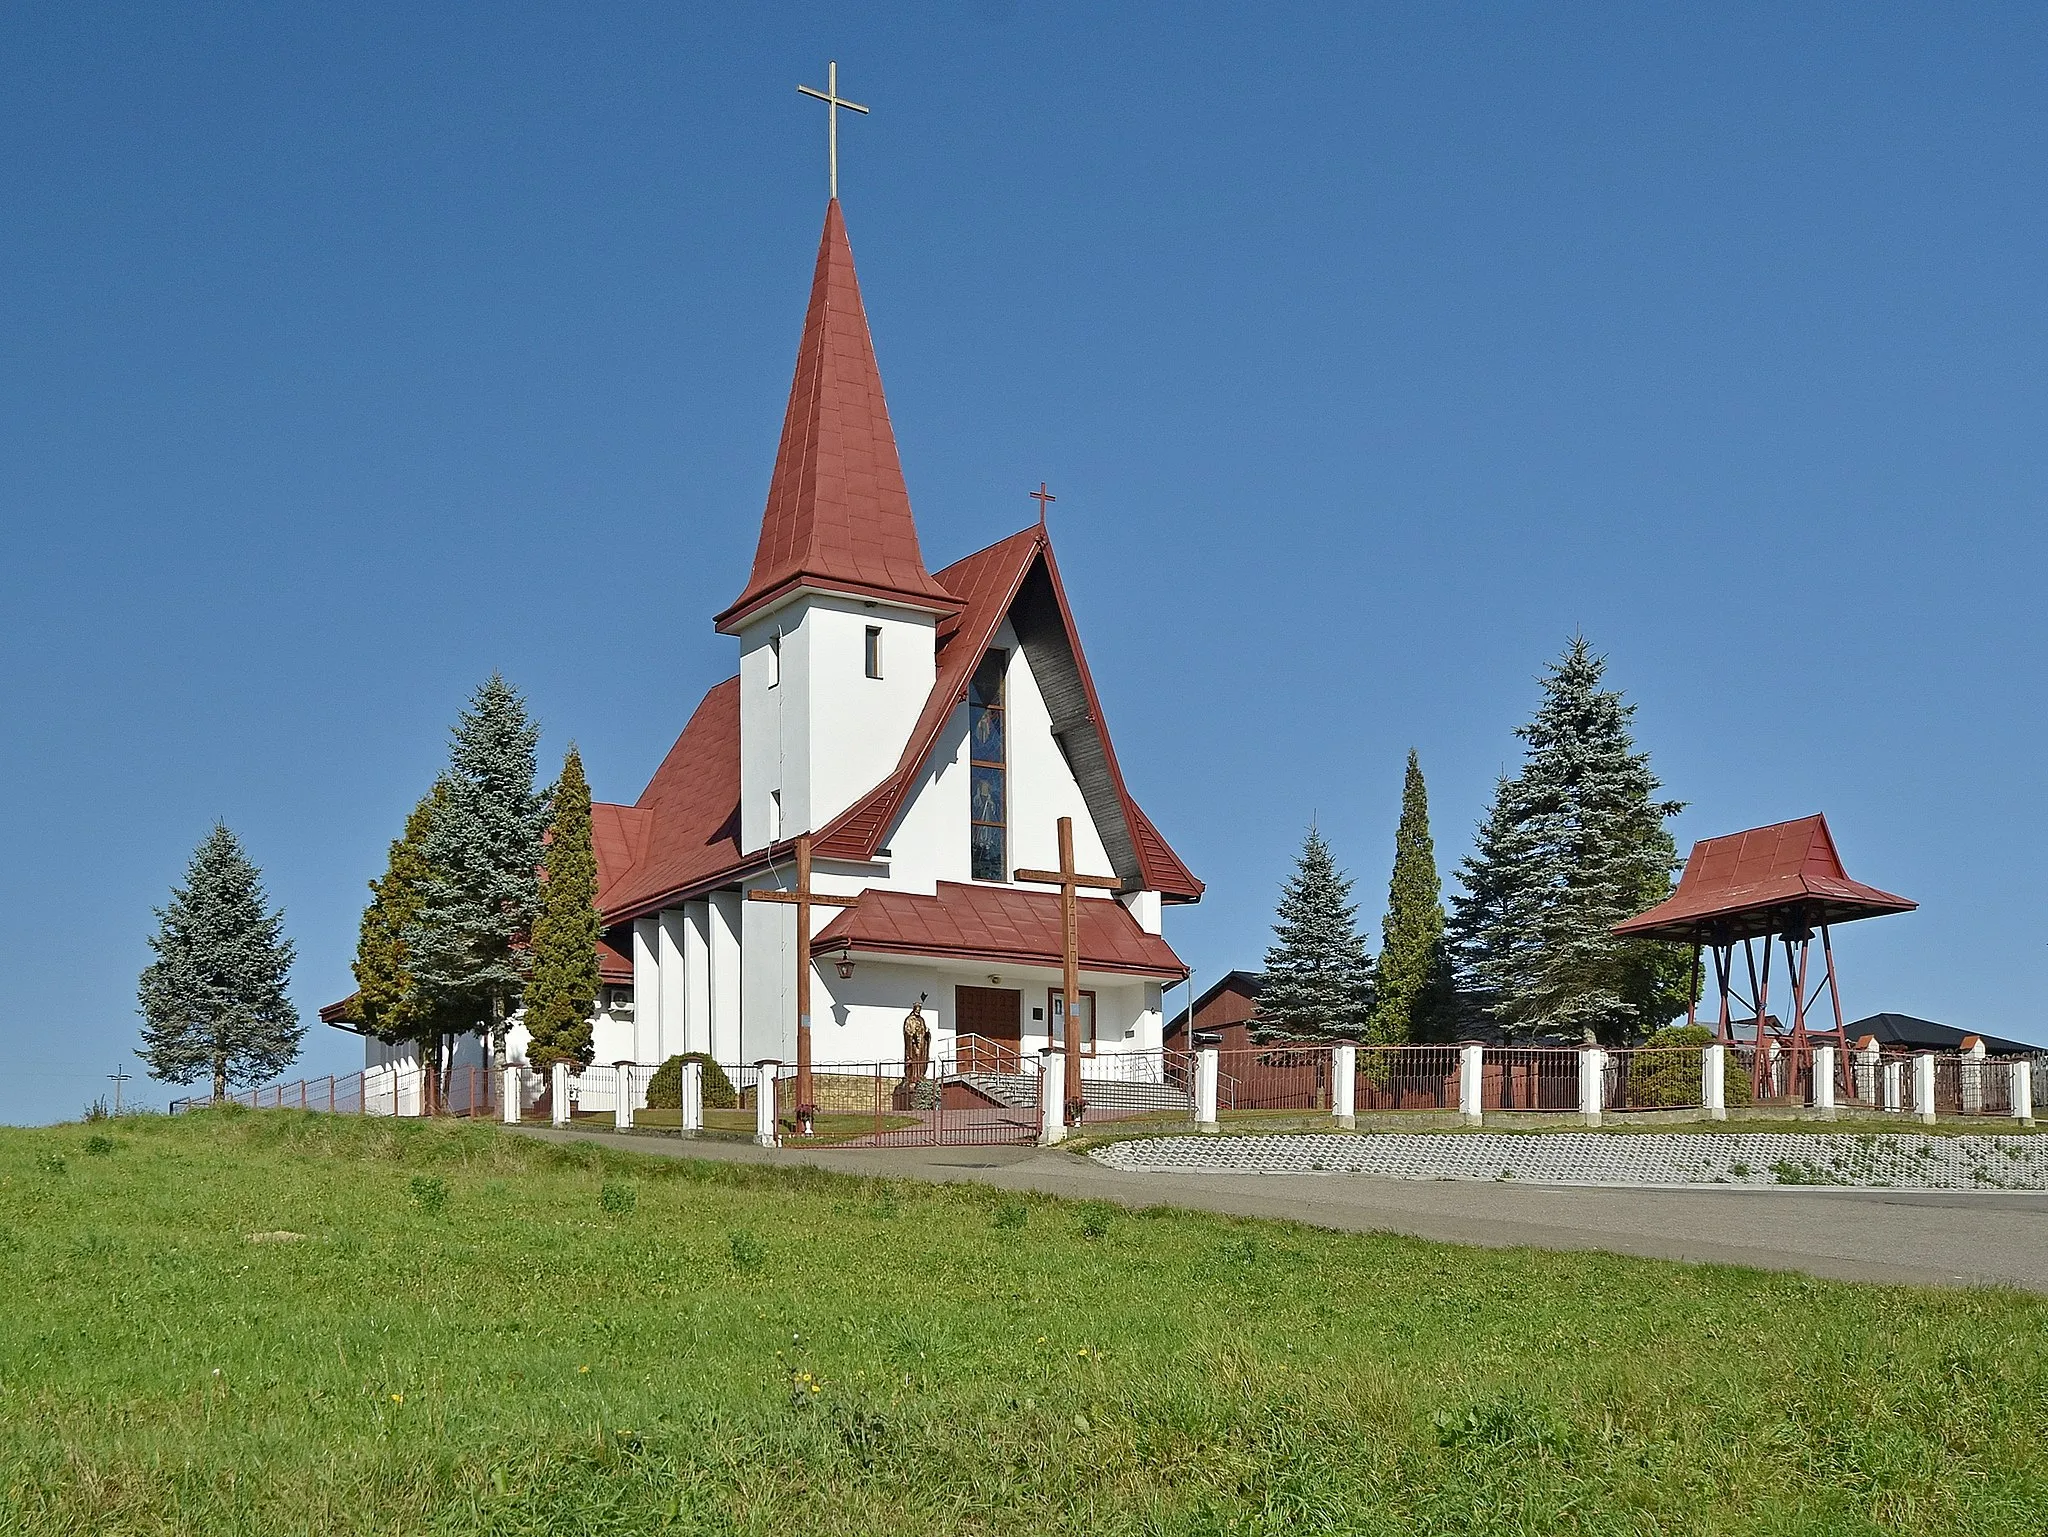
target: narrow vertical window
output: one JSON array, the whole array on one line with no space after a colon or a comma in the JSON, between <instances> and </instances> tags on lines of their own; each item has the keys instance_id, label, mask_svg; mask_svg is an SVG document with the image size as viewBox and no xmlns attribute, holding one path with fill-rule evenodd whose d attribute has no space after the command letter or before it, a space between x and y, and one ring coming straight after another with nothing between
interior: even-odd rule
<instances>
[{"instance_id":1,"label":"narrow vertical window","mask_svg":"<svg viewBox=\"0 0 2048 1537\"><path fill-rule=\"evenodd\" d=\"M769 841L780 840L782 829L782 796L780 790L770 791L769 814Z\"/></svg>"},{"instance_id":2,"label":"narrow vertical window","mask_svg":"<svg viewBox=\"0 0 2048 1537\"><path fill-rule=\"evenodd\" d=\"M781 636L778 634L771 637L767 649L767 686L771 688L778 686L781 680Z\"/></svg>"},{"instance_id":3,"label":"narrow vertical window","mask_svg":"<svg viewBox=\"0 0 2048 1537\"><path fill-rule=\"evenodd\" d=\"M865 676L870 679L880 679L882 675L882 629L878 626L867 626L865 632Z\"/></svg>"},{"instance_id":4,"label":"narrow vertical window","mask_svg":"<svg viewBox=\"0 0 2048 1537\"><path fill-rule=\"evenodd\" d=\"M1008 652L991 649L981 661L969 686L969 711L971 850L971 876L975 880L1004 881L1008 880L1004 681Z\"/></svg>"}]
</instances>

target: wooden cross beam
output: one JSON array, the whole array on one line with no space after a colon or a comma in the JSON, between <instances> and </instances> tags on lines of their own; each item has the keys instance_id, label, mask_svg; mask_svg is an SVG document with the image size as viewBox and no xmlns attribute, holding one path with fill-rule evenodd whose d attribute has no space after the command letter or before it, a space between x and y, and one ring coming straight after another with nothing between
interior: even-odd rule
<instances>
[{"instance_id":1,"label":"wooden cross beam","mask_svg":"<svg viewBox=\"0 0 2048 1537\"><path fill-rule=\"evenodd\" d=\"M852 902L818 897L811 880L812 843L810 834L802 834L795 839L796 883L793 890L749 890L747 900L792 905L796 910L797 1065L795 1114L801 1136L813 1135L816 1110L812 1070L811 997L811 913L814 906L846 907Z\"/></svg>"},{"instance_id":2,"label":"wooden cross beam","mask_svg":"<svg viewBox=\"0 0 2048 1537\"><path fill-rule=\"evenodd\" d=\"M1060 886L1063 957L1064 1040L1065 1060L1065 1124L1079 1124L1085 1110L1081 1084L1081 1045L1076 1022L1080 1006L1077 892L1082 889L1122 890L1122 879L1081 874L1076 869L1073 851L1073 822L1069 816L1057 821L1059 870L1016 869L1013 876L1017 881Z\"/></svg>"}]
</instances>

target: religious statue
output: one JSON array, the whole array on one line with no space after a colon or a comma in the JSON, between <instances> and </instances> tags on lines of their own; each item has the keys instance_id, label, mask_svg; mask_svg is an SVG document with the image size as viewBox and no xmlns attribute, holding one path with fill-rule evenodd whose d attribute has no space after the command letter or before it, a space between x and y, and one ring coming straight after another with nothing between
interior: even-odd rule
<instances>
[{"instance_id":1,"label":"religious statue","mask_svg":"<svg viewBox=\"0 0 2048 1537\"><path fill-rule=\"evenodd\" d=\"M905 1079L908 1085L915 1086L923 1082L929 1070L931 1029L922 1012L922 1004L926 995L922 994L903 1020Z\"/></svg>"}]
</instances>

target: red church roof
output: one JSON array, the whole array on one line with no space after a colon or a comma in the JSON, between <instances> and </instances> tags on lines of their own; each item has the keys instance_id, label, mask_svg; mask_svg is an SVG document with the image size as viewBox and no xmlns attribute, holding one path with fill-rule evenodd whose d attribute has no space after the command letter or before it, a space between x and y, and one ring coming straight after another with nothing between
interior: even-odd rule
<instances>
[{"instance_id":1,"label":"red church roof","mask_svg":"<svg viewBox=\"0 0 2048 1537\"><path fill-rule=\"evenodd\" d=\"M615 834L597 842L600 878L598 904L609 923L661 906L661 899L750 866L739 847L739 679L731 678L710 689L632 808L593 804L593 832L604 826L643 827L633 859L615 867L608 861L630 850L628 840Z\"/></svg>"},{"instance_id":2,"label":"red church roof","mask_svg":"<svg viewBox=\"0 0 2048 1537\"><path fill-rule=\"evenodd\" d=\"M746 590L716 620L719 630L733 633L749 616L783 596L806 587L845 592L946 613L956 606L953 596L929 574L924 565L839 203L829 203L794 378L753 568Z\"/></svg>"},{"instance_id":3,"label":"red church roof","mask_svg":"<svg viewBox=\"0 0 2048 1537\"><path fill-rule=\"evenodd\" d=\"M1037 524L944 569L939 579L965 601L961 612L939 623L936 684L891 776L822 829L813 849L818 856L860 860L874 859L912 789L920 782L951 713L965 697L972 674L1030 576L1041 565L1072 655L1086 707L1085 722L1099 738L1115 813L1120 811L1128 832L1141 886L1179 903L1198 900L1205 888L1156 830L1125 788L1045 528Z\"/></svg>"},{"instance_id":4,"label":"red church roof","mask_svg":"<svg viewBox=\"0 0 2048 1537\"><path fill-rule=\"evenodd\" d=\"M1675 893L1664 902L1614 927L1616 935L1691 941L1697 938L1722 942L1776 932L1788 917L1809 924L1832 923L1913 910L1917 903L1848 878L1823 815L1816 815L1702 841L1693 846Z\"/></svg>"},{"instance_id":5,"label":"red church roof","mask_svg":"<svg viewBox=\"0 0 2048 1537\"><path fill-rule=\"evenodd\" d=\"M940 621L935 684L893 773L816 833L813 852L819 858L866 862L875 859L937 745L946 721L964 696L974 669L1039 561L1070 642L1087 703L1087 721L1100 736L1114 806L1121 807L1142 886L1177 902L1197 901L1205 888L1163 839L1124 786L1044 529L1036 525L945 568L940 578L965 600L959 612ZM738 842L739 770L738 679L719 684L705 698L634 807L592 807L600 870L599 903L608 924L623 921L742 877L790 855L791 842L743 855Z\"/></svg>"},{"instance_id":6,"label":"red church roof","mask_svg":"<svg viewBox=\"0 0 2048 1537\"><path fill-rule=\"evenodd\" d=\"M812 942L813 954L823 955L848 947L856 951L959 958L992 964L1059 966L1062 961L1060 899L1056 894L1009 887L938 882L936 896L872 888L830 922ZM1180 981L1187 970L1162 937L1145 932L1117 900L1083 898L1077 902L1077 929L1082 968Z\"/></svg>"}]
</instances>

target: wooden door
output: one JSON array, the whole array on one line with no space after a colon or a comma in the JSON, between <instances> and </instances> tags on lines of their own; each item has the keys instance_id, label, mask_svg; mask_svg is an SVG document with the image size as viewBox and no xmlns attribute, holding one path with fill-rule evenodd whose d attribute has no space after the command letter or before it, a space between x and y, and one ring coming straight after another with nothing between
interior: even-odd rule
<instances>
[{"instance_id":1,"label":"wooden door","mask_svg":"<svg viewBox=\"0 0 2048 1537\"><path fill-rule=\"evenodd\" d=\"M977 1063L962 1070L1015 1070L1011 1065L1021 1048L1022 996L1021 990L964 986L955 988L955 1029L957 1038L978 1037L997 1048L992 1055L1010 1058L1009 1062Z\"/></svg>"}]
</instances>

